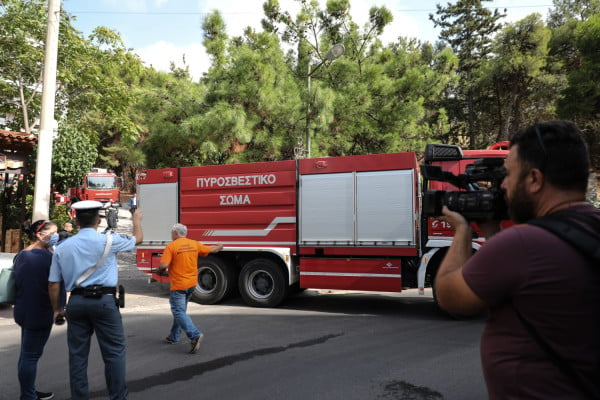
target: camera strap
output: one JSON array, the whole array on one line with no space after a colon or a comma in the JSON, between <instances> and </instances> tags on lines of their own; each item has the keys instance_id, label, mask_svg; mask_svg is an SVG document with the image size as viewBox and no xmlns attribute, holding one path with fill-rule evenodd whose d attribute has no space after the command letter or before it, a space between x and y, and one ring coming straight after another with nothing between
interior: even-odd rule
<instances>
[{"instance_id":1,"label":"camera strap","mask_svg":"<svg viewBox=\"0 0 600 400\"><path fill-rule=\"evenodd\" d=\"M567 209L528 221L528 224L538 226L547 230L563 240L579 251L583 255L593 260L596 266L600 261L600 223L593 219L587 217L576 211ZM529 333L561 372L571 380L580 391L590 398L597 398L598 394L594 390L595 385L591 383L574 369L540 334L537 330L521 313L513 302L512 306L518 318ZM589 226L591 229L583 228Z\"/></svg>"},{"instance_id":2,"label":"camera strap","mask_svg":"<svg viewBox=\"0 0 600 400\"><path fill-rule=\"evenodd\" d=\"M112 244L112 232L107 230L106 235L106 242L103 254L102 256L95 265L89 268L77 279L76 283L76 287L81 287L81 283L83 283L88 277L92 275L105 259L109 252Z\"/></svg>"},{"instance_id":3,"label":"camera strap","mask_svg":"<svg viewBox=\"0 0 600 400\"><path fill-rule=\"evenodd\" d=\"M541 227L551 232L572 246L585 256L595 261L597 266L600 262L600 224L592 218L589 218L573 210L562 210L555 213L528 221L529 224ZM583 226L588 226L593 229L587 229Z\"/></svg>"}]
</instances>

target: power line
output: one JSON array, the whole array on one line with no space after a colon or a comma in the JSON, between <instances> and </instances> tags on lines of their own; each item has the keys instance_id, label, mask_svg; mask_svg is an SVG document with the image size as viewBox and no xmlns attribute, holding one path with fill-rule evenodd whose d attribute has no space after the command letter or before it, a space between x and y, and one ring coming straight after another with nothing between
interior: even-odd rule
<instances>
[{"instance_id":1,"label":"power line","mask_svg":"<svg viewBox=\"0 0 600 400\"><path fill-rule=\"evenodd\" d=\"M484 6L484 8L493 8L491 9L498 8L512 9L527 8L534 8L551 7L554 5L552 4L539 4L537 5L518 5L510 6L496 5ZM437 11L437 9L400 9L396 11L403 12L426 12Z\"/></svg>"},{"instance_id":2,"label":"power line","mask_svg":"<svg viewBox=\"0 0 600 400\"><path fill-rule=\"evenodd\" d=\"M75 15L80 14L95 14L118 15L155 15L159 16L166 15L208 15L210 12L190 11L99 11L76 11L70 11L70 13ZM511 9L532 8L553 7L553 4L540 4L538 5L519 5L505 6L501 5L485 6L485 8L498 8ZM430 12L437 11L437 9L425 8L421 9L397 9L398 12ZM259 13L257 12L228 12L218 11L223 15L254 15Z\"/></svg>"}]
</instances>

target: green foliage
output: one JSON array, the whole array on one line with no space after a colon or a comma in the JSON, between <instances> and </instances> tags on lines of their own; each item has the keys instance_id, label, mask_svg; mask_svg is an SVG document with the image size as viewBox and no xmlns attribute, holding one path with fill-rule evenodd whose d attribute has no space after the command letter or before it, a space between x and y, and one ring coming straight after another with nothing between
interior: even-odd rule
<instances>
[{"instance_id":1,"label":"green foliage","mask_svg":"<svg viewBox=\"0 0 600 400\"><path fill-rule=\"evenodd\" d=\"M549 94L545 99L536 98L535 94L550 81L552 76L547 70L548 48L551 32L546 27L538 14L532 14L506 27L495 37L492 49L493 56L484 61L478 71L479 77L479 89L481 93L489 93L494 95L494 100L486 107L490 114L488 132L496 134L485 139L484 145L495 142L508 140L511 132L517 131L530 120L540 119L544 110L556 101L557 93L553 95Z\"/></svg>"},{"instance_id":2,"label":"green foliage","mask_svg":"<svg viewBox=\"0 0 600 400\"><path fill-rule=\"evenodd\" d=\"M189 121L184 125L196 127L199 133L205 157L200 161L204 163L213 160L225 162L267 161L293 157L293 148L301 128L298 123L302 118L302 110L301 93L289 67L284 61L284 56L276 36L269 33L257 33L248 29L243 36L229 42L225 65L220 68L211 68L204 80L207 85L206 101L208 109L204 114Z\"/></svg>"},{"instance_id":3,"label":"green foliage","mask_svg":"<svg viewBox=\"0 0 600 400\"><path fill-rule=\"evenodd\" d=\"M14 116L14 119L8 120L8 128L14 130L24 129L30 133L33 121L38 114L40 101L39 90L41 86L41 74L44 57L44 44L46 31L45 2L41 0L31 0L27 1L15 0L3 0L0 6L0 76L2 80L0 95L0 113ZM14 99L20 99L16 103Z\"/></svg>"},{"instance_id":4,"label":"green foliage","mask_svg":"<svg viewBox=\"0 0 600 400\"><path fill-rule=\"evenodd\" d=\"M144 73L140 60L126 49L119 35L110 29L99 27L86 39L71 25L72 17L63 10L60 17L60 35L57 66L57 83L55 117L59 122L59 130L65 132L55 148L59 153L53 156L54 184L62 190L78 182L90 165L113 166L119 173L121 164L131 164L136 157L126 158L131 152L118 151L120 146L134 146L139 140L139 126L130 110L133 99L131 87ZM40 112L41 89L46 29L46 2L41 0L5 0L0 6L0 78L0 113L14 115L14 119L8 121L9 129L30 132L36 128L32 125ZM64 138L72 134L77 139ZM124 158L112 158L116 154ZM95 158L90 161L91 153Z\"/></svg>"},{"instance_id":5,"label":"green foliage","mask_svg":"<svg viewBox=\"0 0 600 400\"><path fill-rule=\"evenodd\" d=\"M176 77L170 74L154 71L148 75L144 85L135 91L135 101L131 109L139 116L140 124L140 129L146 136L138 148L141 153L133 152L128 162L135 161L136 169L144 165L151 168L198 165L202 160L202 153L200 149L201 137L196 125L188 124L184 127L184 122L189 118L195 118L207 108L203 104L205 88L202 84L193 83L186 79Z\"/></svg>"},{"instance_id":6,"label":"green foliage","mask_svg":"<svg viewBox=\"0 0 600 400\"><path fill-rule=\"evenodd\" d=\"M553 0L554 7L551 11L548 20L548 27L552 29L556 29L568 24L571 21L584 21L594 14L600 13L600 0Z\"/></svg>"},{"instance_id":7,"label":"green foliage","mask_svg":"<svg viewBox=\"0 0 600 400\"><path fill-rule=\"evenodd\" d=\"M76 126L67 123L59 127L59 134L57 138L53 143L52 162L52 182L55 188L61 193L66 193L70 187L77 187L81 182L86 173L89 172L97 157L97 143L94 142L95 137L92 135L83 131Z\"/></svg>"},{"instance_id":8,"label":"green foliage","mask_svg":"<svg viewBox=\"0 0 600 400\"><path fill-rule=\"evenodd\" d=\"M219 68L224 65L225 61L226 43L227 38L225 22L218 11L214 10L205 18L202 25L203 35L203 43L206 49L207 54L211 56L214 68Z\"/></svg>"},{"instance_id":9,"label":"green foliage","mask_svg":"<svg viewBox=\"0 0 600 400\"><path fill-rule=\"evenodd\" d=\"M482 4L490 0L459 0L455 3L449 3L444 7L437 5L437 18L430 14L429 19L434 22L434 26L441 27L440 38L448 43L455 51L459 59L459 71L467 74L478 66L481 61L490 52L493 36L501 27L499 20L505 16L496 9L492 12Z\"/></svg>"},{"instance_id":10,"label":"green foliage","mask_svg":"<svg viewBox=\"0 0 600 400\"><path fill-rule=\"evenodd\" d=\"M54 204L50 211L50 220L54 222L57 226L59 231L63 228L66 222L72 222L67 212L67 206L63 204ZM75 226L74 224L74 228L76 228ZM76 233L75 231L72 233Z\"/></svg>"},{"instance_id":11,"label":"green foliage","mask_svg":"<svg viewBox=\"0 0 600 400\"><path fill-rule=\"evenodd\" d=\"M25 221L31 218L32 213L33 191L32 179L25 187L23 178L19 177L10 182L3 182L0 186L0 213L3 218L3 223L6 229L21 229L21 224ZM22 202L25 193L25 204Z\"/></svg>"},{"instance_id":12,"label":"green foliage","mask_svg":"<svg viewBox=\"0 0 600 400\"><path fill-rule=\"evenodd\" d=\"M592 161L594 165L600 165L600 123L598 119L598 112L600 108L600 70L598 66L600 62L600 13L591 17L586 21L577 23L577 27L574 31L574 37L575 47L580 58L580 67L568 73L568 85L563 92L563 98L558 101L558 114L562 117L574 120L582 129L585 135L592 154Z\"/></svg>"},{"instance_id":13,"label":"green foliage","mask_svg":"<svg viewBox=\"0 0 600 400\"><path fill-rule=\"evenodd\" d=\"M454 102L460 103L450 108L455 111L451 117L455 122L457 137L453 139L458 141L460 136L468 136L471 149L477 147L477 137L481 130L478 126L477 116L483 110L479 106L488 93L479 93L474 86L476 72L487 57L491 50L493 36L501 27L499 20L505 16L496 9L492 12L482 4L492 0L459 0L455 3L449 3L444 7L437 5L437 18L431 13L429 17L436 27L441 27L440 38L451 46L459 60L458 69L460 84L452 88ZM460 122L466 122L466 132L461 129L464 124Z\"/></svg>"},{"instance_id":14,"label":"green foliage","mask_svg":"<svg viewBox=\"0 0 600 400\"><path fill-rule=\"evenodd\" d=\"M230 37L220 11L212 11L202 22L204 44L212 64L199 83L191 81L188 67L159 72L144 66L138 57L127 49L117 32L100 26L87 38L71 26L72 17L63 11L61 17L56 117L59 121L59 135L53 146L52 183L61 191L76 185L91 166L110 167L124 178L125 190L135 191L135 177L138 169L289 159L303 155L309 136L312 157L423 150L425 143L440 141L480 147L508 138L512 132L534 121L560 117L573 119L582 127L593 154L600 154L598 111L600 107L598 33L599 0L556 0L547 27L536 13L501 29L502 12L486 7L490 0L459 0L440 6L430 20L441 29L440 41L434 45L403 37L388 44L382 43L381 35L394 19L386 7L371 7L363 27L354 22L350 14L351 0L298 1L299 9L295 15L281 8L279 0L265 0L262 32L247 28L240 37ZM9 128L29 131L39 113L39 91L46 21L44 0L1 0L0 13L0 113L16 115ZM341 43L345 49L342 56L334 60L328 57L328 50Z\"/></svg>"}]
</instances>

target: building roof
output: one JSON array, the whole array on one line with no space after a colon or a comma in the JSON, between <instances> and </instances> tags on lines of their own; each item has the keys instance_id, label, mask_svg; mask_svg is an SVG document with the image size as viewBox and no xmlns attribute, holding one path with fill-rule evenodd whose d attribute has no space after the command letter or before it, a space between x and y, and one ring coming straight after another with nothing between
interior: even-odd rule
<instances>
[{"instance_id":1,"label":"building roof","mask_svg":"<svg viewBox=\"0 0 600 400\"><path fill-rule=\"evenodd\" d=\"M37 142L37 136L31 134L20 132L14 132L2 129L0 129L0 152L5 152L9 150L13 152L22 152L26 154L30 154Z\"/></svg>"},{"instance_id":2,"label":"building roof","mask_svg":"<svg viewBox=\"0 0 600 400\"><path fill-rule=\"evenodd\" d=\"M25 133L8 131L0 128L0 173L23 174L23 168L28 158L33 151L34 147L37 143L37 136Z\"/></svg>"}]
</instances>

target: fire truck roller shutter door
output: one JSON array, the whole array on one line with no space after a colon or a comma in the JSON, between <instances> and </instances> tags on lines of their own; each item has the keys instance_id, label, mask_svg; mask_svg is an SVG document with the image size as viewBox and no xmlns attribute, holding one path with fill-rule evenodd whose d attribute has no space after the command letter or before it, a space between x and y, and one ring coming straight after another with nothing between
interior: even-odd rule
<instances>
[{"instance_id":1,"label":"fire truck roller shutter door","mask_svg":"<svg viewBox=\"0 0 600 400\"><path fill-rule=\"evenodd\" d=\"M208 257L198 257L198 283L192 295L193 300L201 304L215 304L227 298L236 287L237 276L234 267L230 265L224 260L216 256L209 255Z\"/></svg>"},{"instance_id":2,"label":"fire truck roller shutter door","mask_svg":"<svg viewBox=\"0 0 600 400\"><path fill-rule=\"evenodd\" d=\"M242 297L246 304L256 307L275 307L283 301L289 292L289 285L284 266L272 260L264 258L259 258L250 261L244 265L240 273L238 286Z\"/></svg>"}]
</instances>

